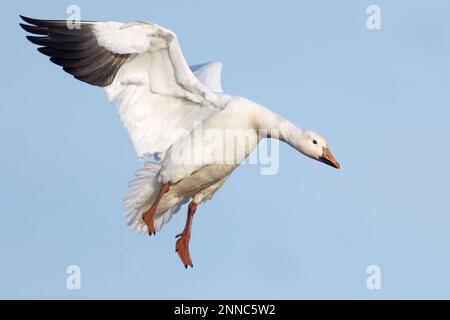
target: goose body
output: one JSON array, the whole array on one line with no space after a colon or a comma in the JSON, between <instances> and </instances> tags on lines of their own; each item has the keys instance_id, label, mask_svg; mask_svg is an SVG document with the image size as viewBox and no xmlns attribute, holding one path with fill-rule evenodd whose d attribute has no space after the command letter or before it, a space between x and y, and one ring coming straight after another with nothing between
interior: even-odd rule
<instances>
[{"instance_id":1,"label":"goose body","mask_svg":"<svg viewBox=\"0 0 450 320\"><path fill-rule=\"evenodd\" d=\"M136 179L130 183L130 192L124 200L125 213L128 223L133 230L153 234L161 229L182 206L190 201L186 225L177 242L177 251L184 265L192 266L189 250L189 242L193 217L199 204L210 199L223 185L236 167L245 160L263 138L273 138L286 142L304 155L337 168L340 166L330 153L327 142L316 133L299 128L286 119L263 106L244 98L225 94L222 89L221 80L222 65L218 61L189 67L185 60L176 36L172 31L152 23L136 22L125 24L117 22L80 22L79 28L70 28L64 20L41 20L22 17L26 24L21 24L22 28L34 35L27 37L31 42L40 46L39 51L76 78L89 84L105 88L109 100L116 103L119 115L131 138L139 158L145 160L144 168L136 172Z\"/></svg>"},{"instance_id":2,"label":"goose body","mask_svg":"<svg viewBox=\"0 0 450 320\"><path fill-rule=\"evenodd\" d=\"M229 97L227 105L223 110L204 120L188 135L172 146L162 161L157 175L154 179L155 185L151 196L145 195L144 196L131 192L130 197L125 199L125 204L130 203L129 208L134 210L129 215L131 227L140 232L148 232L147 227L140 217L150 207L163 182L171 182L171 188L160 200L156 214L156 231L159 231L163 224L169 221L174 212L173 208L191 198L198 204L210 199L213 195L226 181L235 168L248 157L264 136L259 134L259 122L255 121L256 117L266 117L274 114L270 111L244 98L238 97ZM208 134L211 130L220 130L221 134L218 139L222 142L219 147L223 146L234 151L225 160L222 156L226 151L217 150L217 140L208 141L204 135ZM148 199L143 206L135 206L139 198ZM202 143L192 143L197 138L201 139ZM155 164L147 164L154 168ZM142 181L138 177L137 181Z\"/></svg>"}]
</instances>

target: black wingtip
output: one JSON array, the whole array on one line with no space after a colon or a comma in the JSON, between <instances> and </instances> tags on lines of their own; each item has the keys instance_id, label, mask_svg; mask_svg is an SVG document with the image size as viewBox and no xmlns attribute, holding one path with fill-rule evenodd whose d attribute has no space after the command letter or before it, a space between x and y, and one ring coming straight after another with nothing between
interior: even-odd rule
<instances>
[{"instance_id":1,"label":"black wingtip","mask_svg":"<svg viewBox=\"0 0 450 320\"><path fill-rule=\"evenodd\" d=\"M20 14L20 18L25 22L32 25L37 26L47 26L52 23L55 22L60 22L58 21L47 20L41 19L37 19L28 17L21 15Z\"/></svg>"},{"instance_id":2,"label":"black wingtip","mask_svg":"<svg viewBox=\"0 0 450 320\"><path fill-rule=\"evenodd\" d=\"M21 15L18 16L25 22L31 25L38 27L46 27L63 26L67 23L66 22L65 20L51 20L37 19L28 17Z\"/></svg>"},{"instance_id":3,"label":"black wingtip","mask_svg":"<svg viewBox=\"0 0 450 320\"><path fill-rule=\"evenodd\" d=\"M37 49L39 52L47 56L52 57L52 55L54 52L51 48L45 47L41 47Z\"/></svg>"},{"instance_id":4,"label":"black wingtip","mask_svg":"<svg viewBox=\"0 0 450 320\"><path fill-rule=\"evenodd\" d=\"M23 23L19 23L20 27L24 30L28 32L30 32L29 29L33 27L31 26Z\"/></svg>"},{"instance_id":5,"label":"black wingtip","mask_svg":"<svg viewBox=\"0 0 450 320\"><path fill-rule=\"evenodd\" d=\"M45 42L46 38L34 36L26 36L27 39L32 43L36 45L43 46L47 45L46 44Z\"/></svg>"},{"instance_id":6,"label":"black wingtip","mask_svg":"<svg viewBox=\"0 0 450 320\"><path fill-rule=\"evenodd\" d=\"M35 26L30 25L22 23L18 24L20 25L22 29L29 33L37 35L48 35L48 29L46 28L42 28Z\"/></svg>"},{"instance_id":7,"label":"black wingtip","mask_svg":"<svg viewBox=\"0 0 450 320\"><path fill-rule=\"evenodd\" d=\"M21 15L18 16L25 22L33 25L38 25L34 22L36 22L36 19L31 18Z\"/></svg>"}]
</instances>

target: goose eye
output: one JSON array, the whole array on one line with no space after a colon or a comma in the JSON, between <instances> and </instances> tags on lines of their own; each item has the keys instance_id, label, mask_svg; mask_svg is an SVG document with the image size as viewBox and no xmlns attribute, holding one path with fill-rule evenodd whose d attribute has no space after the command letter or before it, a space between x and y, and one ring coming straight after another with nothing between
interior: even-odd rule
<instances>
[{"instance_id":1,"label":"goose eye","mask_svg":"<svg viewBox=\"0 0 450 320\"><path fill-rule=\"evenodd\" d=\"M318 141L317 143L317 140L313 140L313 144L317 145Z\"/></svg>"}]
</instances>

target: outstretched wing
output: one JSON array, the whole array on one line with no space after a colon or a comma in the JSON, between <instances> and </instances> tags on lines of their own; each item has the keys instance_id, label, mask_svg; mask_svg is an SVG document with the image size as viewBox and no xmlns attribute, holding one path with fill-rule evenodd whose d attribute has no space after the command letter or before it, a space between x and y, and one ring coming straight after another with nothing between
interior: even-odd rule
<instances>
[{"instance_id":1,"label":"outstretched wing","mask_svg":"<svg viewBox=\"0 0 450 320\"><path fill-rule=\"evenodd\" d=\"M139 157L144 159L153 154L163 154L172 144L192 130L200 121L221 110L225 104L223 97L214 93L201 83L192 72L186 62L175 34L171 31L155 24L140 22L125 24L117 22L80 22L78 26L68 26L65 20L41 20L21 17L28 24L21 24L22 28L33 35L27 37L31 42L40 46L39 51L50 57L50 60L78 79L92 85L104 87L111 102L116 102L121 119L129 133Z\"/></svg>"}]
</instances>

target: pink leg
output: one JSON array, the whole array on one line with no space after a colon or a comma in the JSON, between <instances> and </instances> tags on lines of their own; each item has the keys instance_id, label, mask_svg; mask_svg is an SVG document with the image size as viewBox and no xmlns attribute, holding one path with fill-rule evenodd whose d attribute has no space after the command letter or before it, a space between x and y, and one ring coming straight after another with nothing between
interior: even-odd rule
<instances>
[{"instance_id":1,"label":"pink leg","mask_svg":"<svg viewBox=\"0 0 450 320\"><path fill-rule=\"evenodd\" d=\"M176 243L176 251L185 267L186 269L188 266L193 267L193 264L191 258L190 259L189 246L193 217L195 213L197 208L197 204L192 201L189 205L187 216L186 224L184 229L182 233L179 234L175 237L179 238Z\"/></svg>"},{"instance_id":2,"label":"pink leg","mask_svg":"<svg viewBox=\"0 0 450 320\"><path fill-rule=\"evenodd\" d=\"M158 206L159 203L161 199L170 189L170 182L166 182L168 183L163 184L159 193L149 210L146 211L143 215L143 219L147 226L149 235L156 234L156 232L154 224L154 219Z\"/></svg>"}]
</instances>

